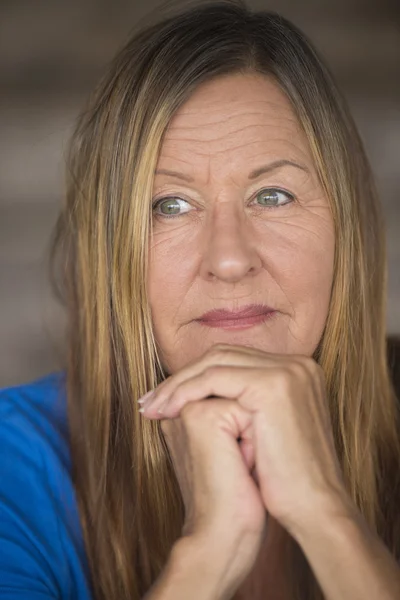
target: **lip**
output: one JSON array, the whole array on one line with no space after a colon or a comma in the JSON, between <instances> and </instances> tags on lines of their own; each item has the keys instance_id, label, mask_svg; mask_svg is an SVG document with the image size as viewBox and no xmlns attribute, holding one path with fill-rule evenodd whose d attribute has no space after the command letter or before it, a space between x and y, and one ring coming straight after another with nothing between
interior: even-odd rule
<instances>
[{"instance_id":1,"label":"lip","mask_svg":"<svg viewBox=\"0 0 400 600\"><path fill-rule=\"evenodd\" d=\"M265 321L271 318L276 312L274 309L264 305L248 305L237 311L233 311L222 309L210 311L202 316L197 321L205 326L228 329L242 329Z\"/></svg>"},{"instance_id":2,"label":"lip","mask_svg":"<svg viewBox=\"0 0 400 600\"><path fill-rule=\"evenodd\" d=\"M239 311L235 311L224 309L216 309L208 312L202 315L198 320L205 321L210 321L240 319L248 317L252 317L262 315L274 311L274 309L265 305L255 304L243 306Z\"/></svg>"}]
</instances>

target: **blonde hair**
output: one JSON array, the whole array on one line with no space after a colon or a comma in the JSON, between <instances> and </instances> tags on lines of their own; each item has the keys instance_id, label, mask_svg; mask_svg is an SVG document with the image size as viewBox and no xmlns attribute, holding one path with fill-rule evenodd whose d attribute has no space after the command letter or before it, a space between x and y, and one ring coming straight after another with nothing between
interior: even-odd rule
<instances>
[{"instance_id":1,"label":"blonde hair","mask_svg":"<svg viewBox=\"0 0 400 600\"><path fill-rule=\"evenodd\" d=\"M174 541L180 536L184 518L182 498L158 422L142 419L135 401L165 378L154 339L147 291L148 247L152 224L151 201L154 173L165 130L172 116L201 82L226 74L256 72L274 79L290 100L308 138L321 181L330 200L336 233L334 276L330 309L325 328L314 357L324 370L336 446L348 490L372 530L378 534L394 555L400 558L400 531L397 510L400 497L399 469L400 459L395 394L390 379L386 354L386 302L387 272L384 224L368 162L349 112L327 69L302 33L278 14L250 11L242 1L228 0L186 7L137 31L114 60L78 120L68 155L66 199L54 233L53 266L57 291L65 299L69 323L67 375L67 391L73 474L88 559L93 596L98 600L139 600L151 586L164 566ZM322 599L323 595L299 546L290 538L286 568L293 598Z\"/></svg>"}]
</instances>

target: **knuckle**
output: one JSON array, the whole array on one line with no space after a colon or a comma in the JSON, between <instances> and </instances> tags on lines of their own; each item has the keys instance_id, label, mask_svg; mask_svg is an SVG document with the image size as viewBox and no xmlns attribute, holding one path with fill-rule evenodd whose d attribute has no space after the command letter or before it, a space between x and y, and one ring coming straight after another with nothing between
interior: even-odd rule
<instances>
[{"instance_id":1,"label":"knuckle","mask_svg":"<svg viewBox=\"0 0 400 600\"><path fill-rule=\"evenodd\" d=\"M185 398L185 382L180 382L177 386L169 398L169 403L173 401L174 403L178 403L178 405L181 401L181 400Z\"/></svg>"},{"instance_id":2,"label":"knuckle","mask_svg":"<svg viewBox=\"0 0 400 600\"><path fill-rule=\"evenodd\" d=\"M201 408L199 402L189 402L181 409L180 416L184 423L187 424L197 419L199 415Z\"/></svg>"},{"instance_id":3,"label":"knuckle","mask_svg":"<svg viewBox=\"0 0 400 600\"><path fill-rule=\"evenodd\" d=\"M293 389L293 386L298 385L298 382L304 383L308 382L315 377L323 374L322 368L311 358L304 356L296 356L295 358L276 371L277 382L281 389L287 392Z\"/></svg>"},{"instance_id":4,"label":"knuckle","mask_svg":"<svg viewBox=\"0 0 400 600\"><path fill-rule=\"evenodd\" d=\"M294 376L295 378L302 379L308 377L309 373L308 369L303 361L297 359L293 361L288 365L288 370L291 376Z\"/></svg>"},{"instance_id":5,"label":"knuckle","mask_svg":"<svg viewBox=\"0 0 400 600\"><path fill-rule=\"evenodd\" d=\"M222 366L220 365L208 365L204 370L204 374L206 377L210 377L215 375L221 370Z\"/></svg>"},{"instance_id":6,"label":"knuckle","mask_svg":"<svg viewBox=\"0 0 400 600\"><path fill-rule=\"evenodd\" d=\"M290 369L291 368L287 366L283 368L276 371L275 383L277 390L285 394L289 393L293 385L293 378Z\"/></svg>"},{"instance_id":7,"label":"knuckle","mask_svg":"<svg viewBox=\"0 0 400 600\"><path fill-rule=\"evenodd\" d=\"M172 430L172 423L170 420L166 419L165 419L160 422L160 427L163 434L168 437L171 434Z\"/></svg>"},{"instance_id":8,"label":"knuckle","mask_svg":"<svg viewBox=\"0 0 400 600\"><path fill-rule=\"evenodd\" d=\"M216 343L218 344L213 345L210 350L209 353L213 358L221 358L226 355L229 350L229 346L225 344L221 343Z\"/></svg>"},{"instance_id":9,"label":"knuckle","mask_svg":"<svg viewBox=\"0 0 400 600\"><path fill-rule=\"evenodd\" d=\"M275 385L277 390L284 394L290 394L294 387L298 385L299 380L303 380L304 376L304 368L300 365L294 361L280 367L276 369L274 373L274 377Z\"/></svg>"},{"instance_id":10,"label":"knuckle","mask_svg":"<svg viewBox=\"0 0 400 600\"><path fill-rule=\"evenodd\" d=\"M303 374L309 377L314 377L323 374L323 371L321 367L312 357L304 356L299 356L296 362L299 367L299 371L303 368Z\"/></svg>"},{"instance_id":11,"label":"knuckle","mask_svg":"<svg viewBox=\"0 0 400 600\"><path fill-rule=\"evenodd\" d=\"M192 429L199 426L200 423L213 422L218 411L213 403L206 400L199 400L197 401L189 402L183 407L180 413L180 417L186 429Z\"/></svg>"},{"instance_id":12,"label":"knuckle","mask_svg":"<svg viewBox=\"0 0 400 600\"><path fill-rule=\"evenodd\" d=\"M313 359L310 359L310 361L308 363L309 368L312 373L315 374L322 376L324 376L324 371L321 365Z\"/></svg>"}]
</instances>

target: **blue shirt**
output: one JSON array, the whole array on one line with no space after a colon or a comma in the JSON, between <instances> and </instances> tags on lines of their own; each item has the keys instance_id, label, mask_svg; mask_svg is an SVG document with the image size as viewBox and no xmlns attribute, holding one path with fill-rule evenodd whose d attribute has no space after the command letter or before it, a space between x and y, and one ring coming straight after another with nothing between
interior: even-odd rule
<instances>
[{"instance_id":1,"label":"blue shirt","mask_svg":"<svg viewBox=\"0 0 400 600\"><path fill-rule=\"evenodd\" d=\"M29 384L1 390L0 395L0 600L91 600L87 576L87 564L75 493L71 478L71 464L67 428L66 398L63 373L55 373Z\"/></svg>"}]
</instances>

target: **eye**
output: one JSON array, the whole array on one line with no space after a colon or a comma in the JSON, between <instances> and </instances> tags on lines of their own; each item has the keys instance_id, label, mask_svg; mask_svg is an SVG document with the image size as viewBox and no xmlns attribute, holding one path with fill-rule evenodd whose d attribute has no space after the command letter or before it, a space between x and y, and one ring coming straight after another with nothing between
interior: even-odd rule
<instances>
[{"instance_id":1,"label":"eye","mask_svg":"<svg viewBox=\"0 0 400 600\"><path fill-rule=\"evenodd\" d=\"M158 200L154 202L152 206L154 213L157 207L165 206L166 212L156 213L159 215L166 218L170 218L184 213L179 212L180 207L180 203L187 203L186 201L180 198L173 196L169 197L165 197Z\"/></svg>"},{"instance_id":2,"label":"eye","mask_svg":"<svg viewBox=\"0 0 400 600\"><path fill-rule=\"evenodd\" d=\"M287 191L277 188L268 188L263 190L262 190L256 194L256 199L261 198L261 202L263 202L257 206L269 209L274 209L294 201L294 196ZM155 213L163 218L172 218L180 216L190 211L190 209L181 212L180 209L184 204L188 204L188 202L176 196L171 196L169 197L164 197L155 201L152 205L153 212L155 212L159 207L161 212ZM164 205L165 208L161 209Z\"/></svg>"},{"instance_id":3,"label":"eye","mask_svg":"<svg viewBox=\"0 0 400 600\"><path fill-rule=\"evenodd\" d=\"M288 192L284 190L277 188L269 188L262 190L256 194L256 199L261 199L261 203L260 206L270 209L274 209L286 204L290 203L294 201L294 196Z\"/></svg>"}]
</instances>

